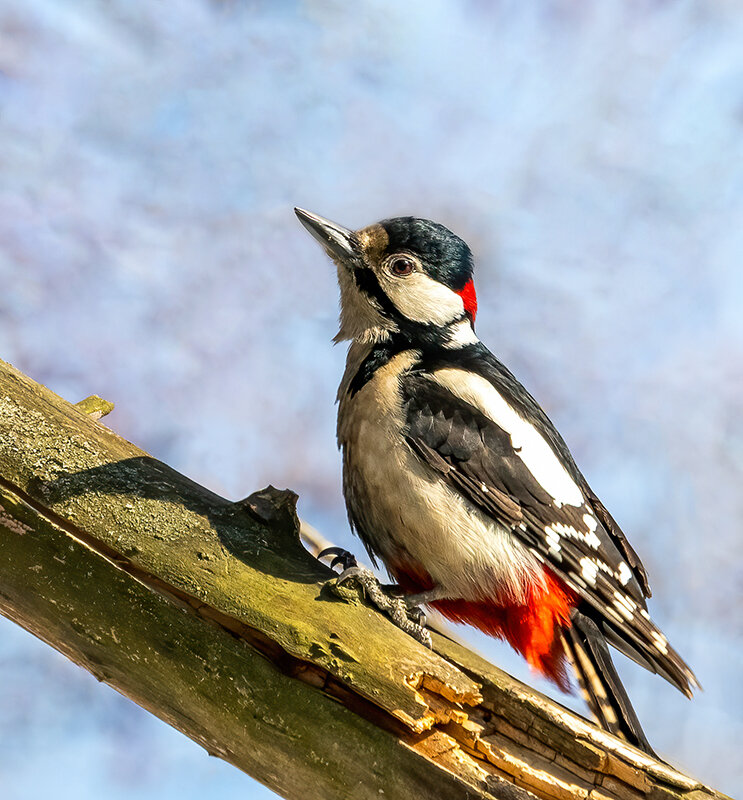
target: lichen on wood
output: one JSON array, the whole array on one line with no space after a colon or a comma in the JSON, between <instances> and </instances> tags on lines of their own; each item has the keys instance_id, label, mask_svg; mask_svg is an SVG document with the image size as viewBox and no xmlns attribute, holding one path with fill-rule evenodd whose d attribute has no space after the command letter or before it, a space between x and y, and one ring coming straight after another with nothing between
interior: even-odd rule
<instances>
[{"instance_id":1,"label":"lichen on wood","mask_svg":"<svg viewBox=\"0 0 743 800\"><path fill-rule=\"evenodd\" d=\"M92 395L74 404L75 407L95 420L98 420L107 415L114 409L114 404L96 395Z\"/></svg>"},{"instance_id":2,"label":"lichen on wood","mask_svg":"<svg viewBox=\"0 0 743 800\"><path fill-rule=\"evenodd\" d=\"M196 741L288 798L463 798L591 798L598 800L720 797L693 780L640 753L506 675L457 643L437 635L433 652L421 646L356 597L345 603L323 587L332 573L301 547L293 493L268 488L236 503L225 500L164 465L97 422L106 401L73 406L0 361L0 611Z\"/></svg>"}]
</instances>

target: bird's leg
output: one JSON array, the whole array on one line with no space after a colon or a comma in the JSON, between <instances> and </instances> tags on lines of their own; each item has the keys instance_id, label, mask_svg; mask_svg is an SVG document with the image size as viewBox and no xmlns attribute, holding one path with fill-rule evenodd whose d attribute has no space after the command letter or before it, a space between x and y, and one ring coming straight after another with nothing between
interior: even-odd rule
<instances>
[{"instance_id":1,"label":"bird's leg","mask_svg":"<svg viewBox=\"0 0 743 800\"><path fill-rule=\"evenodd\" d=\"M403 598L408 607L409 614L420 626L426 626L426 617L424 611L419 607L437 600L442 599L448 596L448 592L442 586L434 586L432 588L416 594L405 595Z\"/></svg>"},{"instance_id":2,"label":"bird's leg","mask_svg":"<svg viewBox=\"0 0 743 800\"><path fill-rule=\"evenodd\" d=\"M430 634L425 628L426 618L420 608L409 602L411 597L415 599L422 595L402 596L386 592L377 578L369 569L359 565L355 557L350 552L338 547L330 547L318 554L318 559L330 555L334 556L330 566L342 565L343 571L333 582L331 588L340 586L350 581L356 582L361 588L364 594L379 610L388 615L395 625L418 641L430 648L432 644Z\"/></svg>"},{"instance_id":3,"label":"bird's leg","mask_svg":"<svg viewBox=\"0 0 743 800\"><path fill-rule=\"evenodd\" d=\"M432 588L416 594L407 595L405 599L409 606L413 607L430 603L440 599L444 599L448 596L448 592L441 586L434 586Z\"/></svg>"}]
</instances>

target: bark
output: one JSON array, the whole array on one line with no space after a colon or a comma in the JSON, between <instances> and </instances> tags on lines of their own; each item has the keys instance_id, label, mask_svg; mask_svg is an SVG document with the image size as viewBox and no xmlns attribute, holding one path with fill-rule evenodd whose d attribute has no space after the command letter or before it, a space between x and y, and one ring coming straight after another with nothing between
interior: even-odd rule
<instances>
[{"instance_id":1,"label":"bark","mask_svg":"<svg viewBox=\"0 0 743 800\"><path fill-rule=\"evenodd\" d=\"M111 405L92 397L75 407L0 361L0 611L169 724L287 798L332 800L336 798L533 798L616 800L722 797L696 781L630 747L503 673L458 643L437 635L433 652L406 636L349 590L341 600L323 584L333 575L301 546L294 494L269 488L235 504L225 500L149 456L98 422Z\"/></svg>"}]
</instances>

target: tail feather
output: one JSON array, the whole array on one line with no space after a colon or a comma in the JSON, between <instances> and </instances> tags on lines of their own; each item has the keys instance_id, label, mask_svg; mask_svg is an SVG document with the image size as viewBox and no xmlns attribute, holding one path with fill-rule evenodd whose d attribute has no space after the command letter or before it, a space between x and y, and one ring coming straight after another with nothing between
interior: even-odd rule
<instances>
[{"instance_id":1,"label":"tail feather","mask_svg":"<svg viewBox=\"0 0 743 800\"><path fill-rule=\"evenodd\" d=\"M597 625L592 619L576 609L573 613L571 627L563 631L563 641L565 652L575 671L581 691L591 711L601 726L652 756L656 757L645 735L615 668L605 639Z\"/></svg>"}]
</instances>

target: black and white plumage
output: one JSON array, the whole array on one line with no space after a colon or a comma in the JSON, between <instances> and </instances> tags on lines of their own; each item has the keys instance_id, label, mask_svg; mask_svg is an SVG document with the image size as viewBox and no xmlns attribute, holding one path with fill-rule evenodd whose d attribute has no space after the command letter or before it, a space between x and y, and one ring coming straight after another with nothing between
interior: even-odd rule
<instances>
[{"instance_id":1,"label":"black and white plumage","mask_svg":"<svg viewBox=\"0 0 743 800\"><path fill-rule=\"evenodd\" d=\"M646 574L637 554L580 473L563 439L531 395L474 335L476 304L471 253L465 243L441 225L413 218L397 218L354 232L299 209L297 215L336 261L341 292L341 339L351 339L345 375L339 390L338 437L344 460L344 493L351 522L373 558L379 557L398 582L452 619L467 622L509 641L535 668L565 688L564 662L572 664L592 712L604 727L652 753L610 658L607 642L689 695L697 679L649 618L645 599L650 593Z\"/></svg>"}]
</instances>

